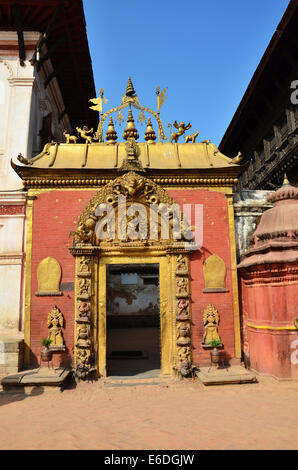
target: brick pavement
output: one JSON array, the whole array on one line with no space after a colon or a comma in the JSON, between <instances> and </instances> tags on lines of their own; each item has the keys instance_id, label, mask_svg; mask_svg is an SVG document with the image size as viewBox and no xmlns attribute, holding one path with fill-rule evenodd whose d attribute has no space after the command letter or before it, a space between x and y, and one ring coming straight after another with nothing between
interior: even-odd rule
<instances>
[{"instance_id":1,"label":"brick pavement","mask_svg":"<svg viewBox=\"0 0 298 470\"><path fill-rule=\"evenodd\" d=\"M258 384L204 387L197 382L187 381L179 382L171 381L166 385L156 385L121 387L104 387L101 381L91 384L81 383L74 389L59 391L37 392L28 395L0 393L0 449L95 449L120 450L143 449L149 450L206 449L298 449L297 428L298 430L297 382L278 382L273 379L261 378Z\"/></svg>"}]
</instances>

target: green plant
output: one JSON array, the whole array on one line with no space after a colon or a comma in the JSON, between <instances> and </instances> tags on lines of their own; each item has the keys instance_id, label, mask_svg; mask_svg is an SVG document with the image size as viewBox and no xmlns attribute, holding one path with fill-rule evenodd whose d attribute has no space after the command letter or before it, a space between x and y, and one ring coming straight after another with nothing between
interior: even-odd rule
<instances>
[{"instance_id":1,"label":"green plant","mask_svg":"<svg viewBox=\"0 0 298 470\"><path fill-rule=\"evenodd\" d=\"M49 347L52 342L52 340L48 338L43 338L41 342L41 345L45 347Z\"/></svg>"},{"instance_id":2,"label":"green plant","mask_svg":"<svg viewBox=\"0 0 298 470\"><path fill-rule=\"evenodd\" d=\"M221 341L219 340L213 340L208 344L213 347L218 347L222 345Z\"/></svg>"}]
</instances>

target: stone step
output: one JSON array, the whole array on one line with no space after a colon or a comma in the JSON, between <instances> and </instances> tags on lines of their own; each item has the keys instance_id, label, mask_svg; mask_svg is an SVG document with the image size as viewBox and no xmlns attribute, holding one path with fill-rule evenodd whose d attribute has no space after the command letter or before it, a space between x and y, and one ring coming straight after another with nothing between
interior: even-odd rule
<instances>
[{"instance_id":1,"label":"stone step","mask_svg":"<svg viewBox=\"0 0 298 470\"><path fill-rule=\"evenodd\" d=\"M49 368L45 367L41 367L41 368L29 370L22 371L17 373L8 375L1 380L1 384L4 391L24 391L24 389L28 390L31 388L41 387L42 388L56 387L61 388L64 382L71 372L69 369L62 368L54 369Z\"/></svg>"},{"instance_id":2,"label":"stone step","mask_svg":"<svg viewBox=\"0 0 298 470\"><path fill-rule=\"evenodd\" d=\"M257 383L257 379L255 374L241 366L221 367L217 368L213 367L202 367L197 370L195 374L198 379L202 383L206 386L213 385L240 384Z\"/></svg>"}]
</instances>

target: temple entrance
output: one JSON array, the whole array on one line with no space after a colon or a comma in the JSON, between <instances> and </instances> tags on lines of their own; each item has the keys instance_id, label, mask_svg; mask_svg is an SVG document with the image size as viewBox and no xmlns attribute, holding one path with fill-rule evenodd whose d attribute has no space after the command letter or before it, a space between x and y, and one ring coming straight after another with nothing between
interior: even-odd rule
<instances>
[{"instance_id":1,"label":"temple entrance","mask_svg":"<svg viewBox=\"0 0 298 470\"><path fill-rule=\"evenodd\" d=\"M150 375L159 375L161 367L161 347L160 314L159 269L159 264L150 264L115 264L106 266L106 290L107 294L106 309L107 344L106 353L107 376L132 376L141 374Z\"/></svg>"}]
</instances>

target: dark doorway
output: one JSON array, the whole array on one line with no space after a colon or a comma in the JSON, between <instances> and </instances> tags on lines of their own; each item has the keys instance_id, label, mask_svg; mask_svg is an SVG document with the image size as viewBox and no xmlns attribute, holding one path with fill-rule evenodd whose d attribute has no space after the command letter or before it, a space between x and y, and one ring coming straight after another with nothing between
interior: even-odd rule
<instances>
[{"instance_id":1,"label":"dark doorway","mask_svg":"<svg viewBox=\"0 0 298 470\"><path fill-rule=\"evenodd\" d=\"M161 368L160 357L161 346L160 341L159 277L159 264L124 264L120 265L107 265L107 376L130 376L142 374L156 373Z\"/></svg>"}]
</instances>

